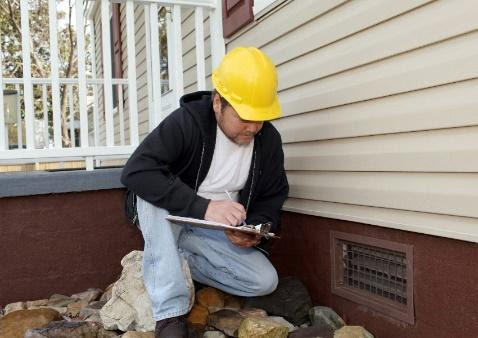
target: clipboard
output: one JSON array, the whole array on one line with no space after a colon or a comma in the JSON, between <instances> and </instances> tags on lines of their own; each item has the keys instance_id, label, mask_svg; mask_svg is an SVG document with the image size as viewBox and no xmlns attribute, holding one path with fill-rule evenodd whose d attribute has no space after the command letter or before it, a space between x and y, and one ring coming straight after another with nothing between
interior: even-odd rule
<instances>
[{"instance_id":1,"label":"clipboard","mask_svg":"<svg viewBox=\"0 0 478 338\"><path fill-rule=\"evenodd\" d=\"M230 230L249 234L258 235L267 238L279 238L274 233L268 232L261 232L258 226L251 225L241 226L231 226L223 223L193 218L177 216L171 215L167 215L166 219L173 223L181 225L189 225L208 229L221 230Z\"/></svg>"}]
</instances>

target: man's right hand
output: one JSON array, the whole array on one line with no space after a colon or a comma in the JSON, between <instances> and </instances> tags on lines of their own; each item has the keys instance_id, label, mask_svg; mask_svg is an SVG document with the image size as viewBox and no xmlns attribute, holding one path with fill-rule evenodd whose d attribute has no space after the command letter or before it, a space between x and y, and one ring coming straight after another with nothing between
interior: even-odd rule
<instances>
[{"instance_id":1,"label":"man's right hand","mask_svg":"<svg viewBox=\"0 0 478 338\"><path fill-rule=\"evenodd\" d=\"M242 204L229 200L211 200L206 211L205 216L205 220L218 222L234 226L241 224L246 217L246 213L244 208Z\"/></svg>"}]
</instances>

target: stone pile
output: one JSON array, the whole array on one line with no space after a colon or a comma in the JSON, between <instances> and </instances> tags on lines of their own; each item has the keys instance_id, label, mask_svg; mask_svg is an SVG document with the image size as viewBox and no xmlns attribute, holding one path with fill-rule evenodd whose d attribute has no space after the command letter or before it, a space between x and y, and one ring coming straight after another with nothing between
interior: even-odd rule
<instances>
[{"instance_id":1,"label":"stone pile","mask_svg":"<svg viewBox=\"0 0 478 338\"><path fill-rule=\"evenodd\" d=\"M99 289L92 289L68 296L56 294L46 299L24 302L11 303L0 309L0 338L47 338L70 337L97 338L154 338L154 322L151 311L151 302L147 295L142 279L142 251L133 251L122 259L123 272L118 281L107 288L104 292ZM232 296L210 287L196 286L196 293L186 263L183 267L185 275L188 276L191 295L195 300L187 318L191 338L223 338L228 337L251 338L298 338L302 337L343 338L374 338L371 334L360 326L346 326L342 318L329 308L319 306L313 307L309 294L301 282L294 277L287 277L280 280L277 290L270 295L262 297L246 298Z\"/></svg>"}]
</instances>

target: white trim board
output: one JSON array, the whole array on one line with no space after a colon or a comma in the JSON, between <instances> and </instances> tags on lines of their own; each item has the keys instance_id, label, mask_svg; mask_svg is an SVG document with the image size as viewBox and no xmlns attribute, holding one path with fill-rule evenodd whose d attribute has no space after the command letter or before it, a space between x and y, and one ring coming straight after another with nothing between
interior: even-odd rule
<instances>
[{"instance_id":1,"label":"white trim board","mask_svg":"<svg viewBox=\"0 0 478 338\"><path fill-rule=\"evenodd\" d=\"M407 211L403 210L371 207L353 205L309 200L289 198L284 205L283 210L297 213L349 221L356 222L407 231L472 242L478 243L478 219L470 217L462 217Z\"/></svg>"}]
</instances>

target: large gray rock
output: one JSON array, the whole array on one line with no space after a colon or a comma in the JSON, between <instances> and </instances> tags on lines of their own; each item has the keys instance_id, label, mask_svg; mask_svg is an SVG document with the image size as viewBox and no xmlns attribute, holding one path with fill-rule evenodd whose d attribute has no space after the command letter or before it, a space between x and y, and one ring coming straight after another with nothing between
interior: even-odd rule
<instances>
[{"instance_id":1,"label":"large gray rock","mask_svg":"<svg viewBox=\"0 0 478 338\"><path fill-rule=\"evenodd\" d=\"M113 338L119 335L115 332L104 330L99 323L86 322L82 321L68 321L64 320L62 321L55 321L42 328L31 329L27 331L24 338L57 338L64 337L99 338Z\"/></svg>"},{"instance_id":2,"label":"large gray rock","mask_svg":"<svg viewBox=\"0 0 478 338\"><path fill-rule=\"evenodd\" d=\"M331 333L339 329L345 325L345 323L343 320L335 311L328 307L322 306L315 306L309 310L309 315L312 326L321 328L327 330Z\"/></svg>"},{"instance_id":3,"label":"large gray rock","mask_svg":"<svg viewBox=\"0 0 478 338\"><path fill-rule=\"evenodd\" d=\"M123 269L121 276L112 289L112 297L103 307L100 311L100 316L104 326L107 330L136 331L154 331L155 327L155 322L152 316L151 301L143 283L143 273L142 269L143 251L132 251L123 258L121 262ZM190 306L194 305L194 287L187 262L183 259L182 266L190 292ZM158 278L162 278L159 274Z\"/></svg>"},{"instance_id":4,"label":"large gray rock","mask_svg":"<svg viewBox=\"0 0 478 338\"><path fill-rule=\"evenodd\" d=\"M301 325L308 320L308 314L309 310L312 306L312 302L308 292L300 280L294 277L286 277L281 279L280 280L277 289L270 295L259 297L253 297L246 299L244 307L250 307L263 309L270 315L283 317L288 321L297 326Z\"/></svg>"},{"instance_id":5,"label":"large gray rock","mask_svg":"<svg viewBox=\"0 0 478 338\"><path fill-rule=\"evenodd\" d=\"M240 326L238 336L240 338L287 338L289 332L288 327L266 318L252 317L243 320Z\"/></svg>"}]
</instances>

